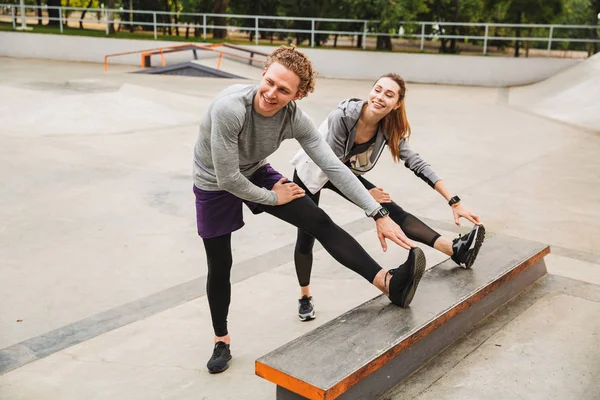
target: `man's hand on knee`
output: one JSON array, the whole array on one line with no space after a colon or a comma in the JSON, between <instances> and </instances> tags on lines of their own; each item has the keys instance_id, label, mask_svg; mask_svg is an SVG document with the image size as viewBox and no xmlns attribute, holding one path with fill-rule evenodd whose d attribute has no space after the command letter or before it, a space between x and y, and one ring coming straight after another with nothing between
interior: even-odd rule
<instances>
[{"instance_id":1,"label":"man's hand on knee","mask_svg":"<svg viewBox=\"0 0 600 400\"><path fill-rule=\"evenodd\" d=\"M286 204L296 199L305 196L305 191L296 184L292 182L289 182L287 178L282 178L274 185L272 190L276 193L278 201L276 205L281 205Z\"/></svg>"}]
</instances>

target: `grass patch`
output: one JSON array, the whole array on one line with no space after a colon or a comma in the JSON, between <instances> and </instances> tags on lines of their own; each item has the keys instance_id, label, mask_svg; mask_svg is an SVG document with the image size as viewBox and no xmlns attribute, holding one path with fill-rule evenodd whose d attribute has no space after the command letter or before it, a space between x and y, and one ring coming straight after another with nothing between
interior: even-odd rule
<instances>
[{"instance_id":1,"label":"grass patch","mask_svg":"<svg viewBox=\"0 0 600 400\"><path fill-rule=\"evenodd\" d=\"M24 32L28 33L51 34L59 34L73 36L95 37L125 39L147 40L151 41L158 40L184 42L205 42L216 43L223 42L223 40L207 40L205 41L201 38L190 37L187 39L183 36L167 35L157 34L157 39L154 39L153 32L133 32L125 31L117 32L113 35L106 35L105 30L83 29L68 27L63 27L63 32L60 31L60 27L49 26L45 25L32 25L30 24L27 26L33 30ZM0 31L13 31L12 24L10 23L0 22Z\"/></svg>"}]
</instances>

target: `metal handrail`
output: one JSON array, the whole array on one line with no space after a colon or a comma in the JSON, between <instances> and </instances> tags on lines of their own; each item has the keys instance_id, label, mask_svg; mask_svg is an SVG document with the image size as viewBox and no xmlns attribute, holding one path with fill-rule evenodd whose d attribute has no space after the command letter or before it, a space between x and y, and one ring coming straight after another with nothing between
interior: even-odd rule
<instances>
[{"instance_id":1,"label":"metal handrail","mask_svg":"<svg viewBox=\"0 0 600 400\"><path fill-rule=\"evenodd\" d=\"M254 32L255 38L255 44L259 44L259 32L299 33L310 34L310 41L311 47L315 47L315 35L323 34L328 35L363 36L362 47L366 49L366 37L387 37L420 39L422 51L425 39L453 39L484 40L483 54L487 54L487 44L489 40L501 41L548 42L548 55L553 42L567 41L577 43L600 43L600 39L568 38L554 36L554 29L600 29L597 25L520 24L477 22L472 23L462 22L412 21L398 21L398 26L416 25L421 27L421 33L390 33L369 31L369 25L378 22L374 20L272 16L258 15L227 14L205 13L192 13L140 10L70 7L27 5L23 7L13 4L0 3L0 7L9 8L11 12L13 28L16 29L16 19L21 18L21 26L25 25L28 18L37 19L37 15L28 17L25 9L56 9L60 12L58 17L44 17L50 21L59 21L61 34L65 22L78 22L83 21L104 24L108 36L110 23L119 23L123 25L154 26L154 39L158 38L158 27L185 28L203 29L203 40L207 39L207 29L225 29L234 28L240 30ZM489 29L494 27L507 28L540 28L549 29L548 37L523 37L489 35ZM448 34L441 28L439 32L425 33L425 26L433 27L464 26L485 28L485 35L460 35ZM260 27L260 20L311 21L311 29ZM323 30L315 29L315 22L361 23L363 29L358 31L338 30ZM217 17L247 19L254 19L254 26L209 25L206 20L210 17ZM159 22L156 17L164 15L180 17L187 16L203 17L202 24L196 23L183 23ZM107 18L110 13L127 14L140 14L153 15L153 22L120 20ZM65 11L85 11L93 13L98 11L105 16L101 19L66 18L62 16ZM17 7L20 7L20 15L16 16Z\"/></svg>"},{"instance_id":2,"label":"metal handrail","mask_svg":"<svg viewBox=\"0 0 600 400\"><path fill-rule=\"evenodd\" d=\"M165 53L190 50L190 49L194 50L202 50L218 52L219 54L217 69L220 69L223 55L229 56L249 61L250 66L254 60L254 55L259 55L267 58L268 54L226 44L221 44L199 45L191 43L187 44L184 44L132 51L109 54L104 56L104 68L105 72L108 72L108 61L109 57L115 57L142 53L141 67L145 69L144 58L147 55L160 54L161 58L162 66L166 66L166 62L164 58ZM252 56L248 57L218 49L218 47L225 47L240 51L248 52Z\"/></svg>"}]
</instances>

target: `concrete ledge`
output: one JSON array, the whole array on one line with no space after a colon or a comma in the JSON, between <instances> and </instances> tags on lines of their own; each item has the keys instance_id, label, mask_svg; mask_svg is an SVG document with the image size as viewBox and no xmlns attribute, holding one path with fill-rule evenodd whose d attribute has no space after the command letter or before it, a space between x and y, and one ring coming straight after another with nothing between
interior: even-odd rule
<instances>
[{"instance_id":1,"label":"concrete ledge","mask_svg":"<svg viewBox=\"0 0 600 400\"><path fill-rule=\"evenodd\" d=\"M256 360L256 374L278 385L277 399L335 399L376 398L397 384L483 319L547 273L543 259L550 251L548 246L503 235L495 235L486 241L474 269L466 271L459 268L451 261L440 263L426 273L411 307L404 310L390 304L385 296L380 296L346 313L332 321Z\"/></svg>"}]
</instances>

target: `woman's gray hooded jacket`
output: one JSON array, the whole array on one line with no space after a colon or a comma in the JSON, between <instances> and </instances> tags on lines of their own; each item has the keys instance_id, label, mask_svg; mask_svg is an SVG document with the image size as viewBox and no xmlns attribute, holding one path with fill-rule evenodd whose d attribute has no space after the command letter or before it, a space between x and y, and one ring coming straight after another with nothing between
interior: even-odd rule
<instances>
[{"instance_id":1,"label":"woman's gray hooded jacket","mask_svg":"<svg viewBox=\"0 0 600 400\"><path fill-rule=\"evenodd\" d=\"M320 125L319 130L324 139L332 149L337 157L344 163L357 175L362 175L374 167L384 150L387 143L388 135L379 123L377 130L375 141L366 152L357 155L349 156L356 136L356 127L365 101L354 98L343 101L331 112L326 120ZM295 167L298 175L307 188L314 194L320 190L329 180L325 174L310 158L304 151L300 150L294 157L291 162ZM399 146L400 158L404 163L404 165L432 187L440 178L433 170L429 164L410 148L407 139L402 139Z\"/></svg>"}]
</instances>

